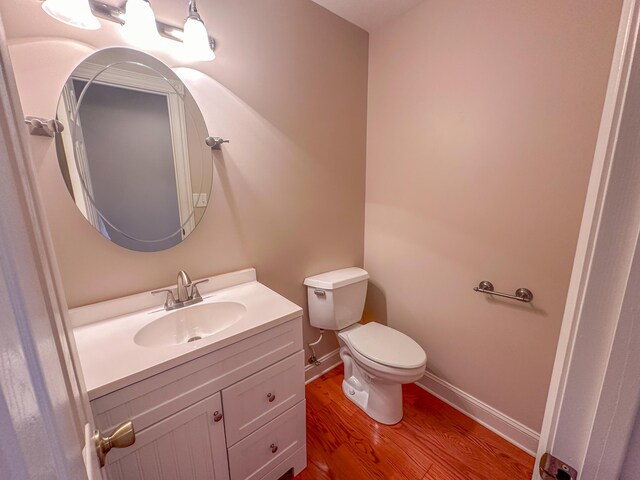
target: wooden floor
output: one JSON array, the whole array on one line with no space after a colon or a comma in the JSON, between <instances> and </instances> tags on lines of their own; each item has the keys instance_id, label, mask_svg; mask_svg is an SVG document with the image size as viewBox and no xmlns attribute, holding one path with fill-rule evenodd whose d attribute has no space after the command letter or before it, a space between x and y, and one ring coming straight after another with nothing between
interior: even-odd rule
<instances>
[{"instance_id":1,"label":"wooden floor","mask_svg":"<svg viewBox=\"0 0 640 480\"><path fill-rule=\"evenodd\" d=\"M308 467L294 480L325 479L351 480L368 479L452 480L477 479L506 480L531 479L534 462L533 458L497 435L413 384L404 386L404 420L393 426L377 424L344 396L341 389L343 366L339 366L306 386Z\"/></svg>"}]
</instances>

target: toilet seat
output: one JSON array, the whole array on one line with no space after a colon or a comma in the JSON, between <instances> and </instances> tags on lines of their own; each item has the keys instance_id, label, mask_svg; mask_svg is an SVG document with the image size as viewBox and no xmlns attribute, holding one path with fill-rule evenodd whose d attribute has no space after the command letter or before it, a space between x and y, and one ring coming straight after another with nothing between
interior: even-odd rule
<instances>
[{"instance_id":1,"label":"toilet seat","mask_svg":"<svg viewBox=\"0 0 640 480\"><path fill-rule=\"evenodd\" d=\"M362 356L381 365L404 369L413 369L423 367L426 363L426 354L420 345L408 336L394 329L375 322L371 322L354 329L348 332L349 344Z\"/></svg>"}]
</instances>

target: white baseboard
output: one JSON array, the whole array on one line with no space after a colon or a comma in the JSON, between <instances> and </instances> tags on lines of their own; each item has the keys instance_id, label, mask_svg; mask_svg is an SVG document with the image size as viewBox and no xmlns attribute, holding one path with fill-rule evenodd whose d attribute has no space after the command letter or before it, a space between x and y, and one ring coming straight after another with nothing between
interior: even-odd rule
<instances>
[{"instance_id":1,"label":"white baseboard","mask_svg":"<svg viewBox=\"0 0 640 480\"><path fill-rule=\"evenodd\" d=\"M339 348L338 348L319 358L321 364L317 366L312 364L305 366L305 384L314 380L342 363L339 353Z\"/></svg>"},{"instance_id":2,"label":"white baseboard","mask_svg":"<svg viewBox=\"0 0 640 480\"><path fill-rule=\"evenodd\" d=\"M500 436L535 457L539 440L539 433L524 425L463 391L429 372L426 372L424 377L415 384L432 394L449 405L476 421Z\"/></svg>"}]
</instances>

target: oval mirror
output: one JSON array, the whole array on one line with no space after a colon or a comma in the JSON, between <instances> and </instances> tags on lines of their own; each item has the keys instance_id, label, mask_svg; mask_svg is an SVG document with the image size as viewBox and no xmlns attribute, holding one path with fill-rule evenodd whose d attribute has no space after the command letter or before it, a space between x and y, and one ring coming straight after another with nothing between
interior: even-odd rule
<instances>
[{"instance_id":1,"label":"oval mirror","mask_svg":"<svg viewBox=\"0 0 640 480\"><path fill-rule=\"evenodd\" d=\"M74 70L63 88L57 108L57 118L65 128L55 139L59 166L68 190L79 210L95 229L112 242L129 249L148 252L164 250L178 244L192 232L203 217L210 195L213 173L212 152L204 143L208 134L203 117L195 101L184 84L169 67L149 55L128 48L108 48L89 56Z\"/></svg>"}]
</instances>

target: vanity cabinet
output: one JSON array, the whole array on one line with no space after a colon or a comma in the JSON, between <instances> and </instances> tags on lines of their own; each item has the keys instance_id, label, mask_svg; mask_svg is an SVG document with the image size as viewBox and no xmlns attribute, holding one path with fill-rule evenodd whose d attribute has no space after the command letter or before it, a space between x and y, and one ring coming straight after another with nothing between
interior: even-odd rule
<instances>
[{"instance_id":1,"label":"vanity cabinet","mask_svg":"<svg viewBox=\"0 0 640 480\"><path fill-rule=\"evenodd\" d=\"M132 420L136 431L136 443L130 448L111 451L107 457L107 473L110 480L185 479L222 479L241 480L276 479L292 468L297 475L306 465L304 378L304 352L302 348L302 321L299 317L95 399L90 401L97 427L107 433L123 421Z\"/></svg>"}]
</instances>

